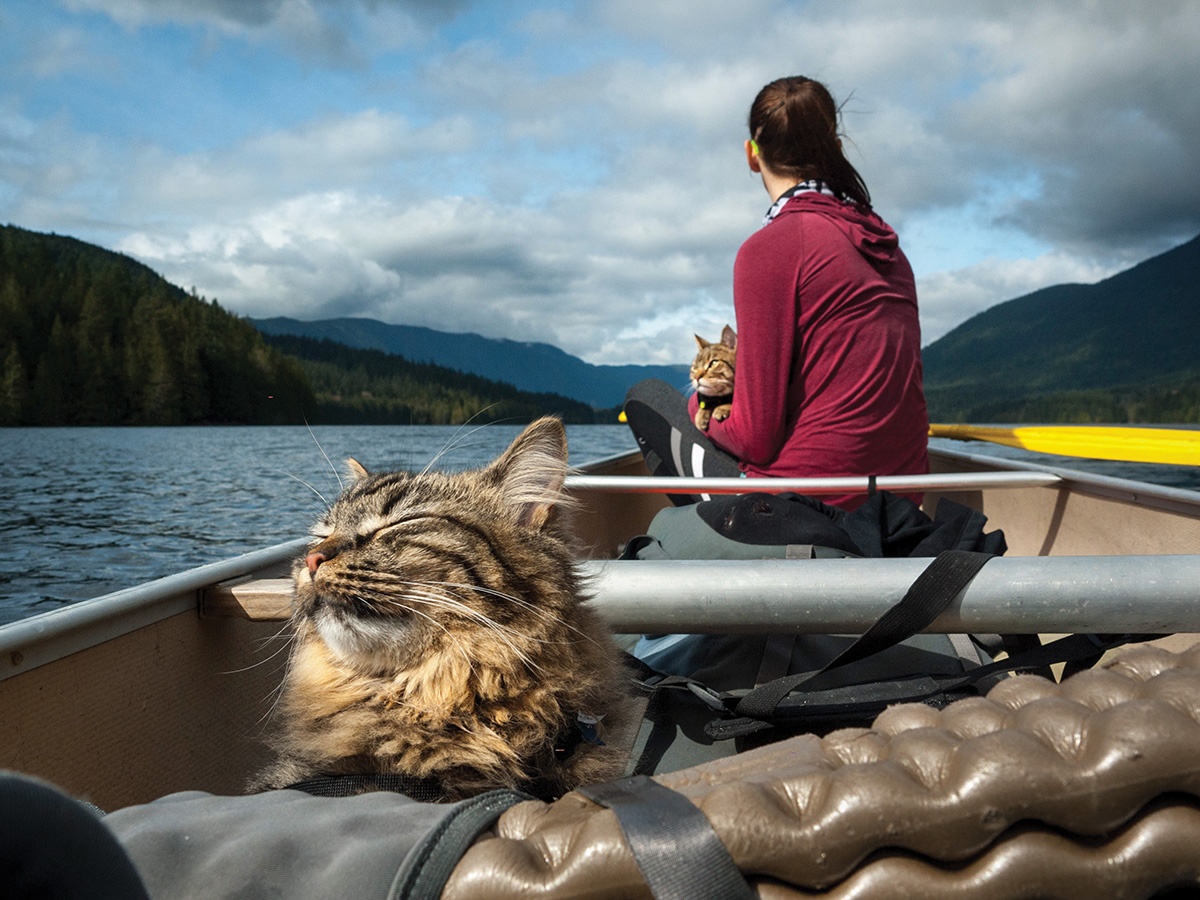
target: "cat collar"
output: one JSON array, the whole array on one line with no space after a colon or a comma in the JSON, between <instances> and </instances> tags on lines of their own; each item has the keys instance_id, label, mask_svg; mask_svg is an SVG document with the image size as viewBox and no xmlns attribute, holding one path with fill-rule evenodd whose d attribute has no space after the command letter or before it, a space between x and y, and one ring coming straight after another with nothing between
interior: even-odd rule
<instances>
[{"instance_id":1,"label":"cat collar","mask_svg":"<svg viewBox=\"0 0 1200 900\"><path fill-rule=\"evenodd\" d=\"M709 395L698 394L699 400L699 408L704 409L714 409L719 406L731 403L732 399L732 394L723 395L718 397L708 396Z\"/></svg>"}]
</instances>

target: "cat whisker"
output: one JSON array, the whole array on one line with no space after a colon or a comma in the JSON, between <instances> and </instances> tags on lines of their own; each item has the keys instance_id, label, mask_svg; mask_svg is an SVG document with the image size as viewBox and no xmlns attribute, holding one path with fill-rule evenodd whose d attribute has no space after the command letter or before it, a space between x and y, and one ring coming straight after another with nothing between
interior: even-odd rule
<instances>
[{"instance_id":1,"label":"cat whisker","mask_svg":"<svg viewBox=\"0 0 1200 900\"><path fill-rule=\"evenodd\" d=\"M480 586L466 585L456 582L416 582L403 580L383 571L365 571L354 573L353 583L359 588L380 590L386 587L402 586L419 589L409 595L431 605L438 606L469 620L485 626L504 639L513 651L521 655L526 665L541 669L520 651L506 635L510 635L524 641L547 645L570 645L575 640L557 640L535 636L500 623L484 613L473 608L449 588L461 588L495 596L530 610L547 622L563 627L594 644L601 646L592 637L576 627L526 601L512 595ZM375 595L375 600L402 609L409 608L390 597ZM378 610L377 606L358 593L358 598L371 609ZM442 593L431 593L430 588L441 588Z\"/></svg>"},{"instance_id":2,"label":"cat whisker","mask_svg":"<svg viewBox=\"0 0 1200 900\"><path fill-rule=\"evenodd\" d=\"M427 620L442 630L448 639L453 642L466 663L471 672L475 673L475 667L469 655L458 640L449 629L432 617L425 613L410 607L397 604L402 606L406 611L423 618Z\"/></svg>"},{"instance_id":3,"label":"cat whisker","mask_svg":"<svg viewBox=\"0 0 1200 900\"><path fill-rule=\"evenodd\" d=\"M438 582L431 581L422 583L446 588L453 587L460 587L510 602L534 613L545 620L564 626L586 640L599 644L593 638L577 627L566 622L561 618L517 596L493 589L477 585L463 585L453 582ZM572 643L572 641L553 641L545 640L544 643Z\"/></svg>"},{"instance_id":4,"label":"cat whisker","mask_svg":"<svg viewBox=\"0 0 1200 900\"><path fill-rule=\"evenodd\" d=\"M332 504L317 488L307 481L291 473L281 469L273 468L272 470L293 479L306 487L316 495L322 502L327 510L331 508Z\"/></svg>"},{"instance_id":5,"label":"cat whisker","mask_svg":"<svg viewBox=\"0 0 1200 900\"><path fill-rule=\"evenodd\" d=\"M283 665L284 675L278 684L261 699L260 703L264 703L274 695L274 698L266 712L256 721L256 726L265 728L266 724L272 719L284 695L292 658L290 653Z\"/></svg>"},{"instance_id":6,"label":"cat whisker","mask_svg":"<svg viewBox=\"0 0 1200 900\"><path fill-rule=\"evenodd\" d=\"M228 675L246 672L272 661L282 653L289 649L294 640L294 636L286 636L281 646L264 659L241 668L217 673L223 675ZM281 636L281 632L268 638L263 639L264 642L277 639ZM287 629L286 624L283 630Z\"/></svg>"},{"instance_id":7,"label":"cat whisker","mask_svg":"<svg viewBox=\"0 0 1200 900\"><path fill-rule=\"evenodd\" d=\"M493 423L485 423L474 428L465 435L460 436L461 431L476 418L500 404L498 402L489 405L480 410L467 419L451 436L443 447L429 462L420 474L426 475L442 457L455 448L464 440Z\"/></svg>"},{"instance_id":8,"label":"cat whisker","mask_svg":"<svg viewBox=\"0 0 1200 900\"><path fill-rule=\"evenodd\" d=\"M373 587L387 585L399 585L411 588L441 588L446 596L434 595L443 600L453 600L454 606L450 608L464 616L496 630L503 630L522 639L542 644L571 644L574 640L557 640L537 637L501 624L485 614L470 607L462 596L449 589L459 588L497 597L525 608L552 624L564 627L586 640L599 645L595 640L580 629L567 623L560 618L518 597L481 586L461 584L457 582L407 581L382 572L371 572L369 580L360 572L356 581L359 586ZM421 594L424 600L430 597Z\"/></svg>"},{"instance_id":9,"label":"cat whisker","mask_svg":"<svg viewBox=\"0 0 1200 900\"><path fill-rule=\"evenodd\" d=\"M523 639L528 639L526 635L502 625L484 614L470 608L458 600L439 595L413 592L410 596L428 604L452 611L466 618L486 626L495 633L524 664L531 669L539 672L543 671L513 640L510 634Z\"/></svg>"},{"instance_id":10,"label":"cat whisker","mask_svg":"<svg viewBox=\"0 0 1200 900\"><path fill-rule=\"evenodd\" d=\"M282 640L286 643L290 643L295 639L295 635L290 631L290 620L287 620L274 634L261 638L254 639L253 643L258 649L274 641Z\"/></svg>"},{"instance_id":11,"label":"cat whisker","mask_svg":"<svg viewBox=\"0 0 1200 900\"><path fill-rule=\"evenodd\" d=\"M331 469L338 483L339 489L339 493L344 491L344 484L340 474L324 450L308 422L305 422L306 427L315 444Z\"/></svg>"},{"instance_id":12,"label":"cat whisker","mask_svg":"<svg viewBox=\"0 0 1200 900\"><path fill-rule=\"evenodd\" d=\"M493 596L512 602L536 614L549 624L561 626L587 640L592 640L586 633L556 616L512 595L478 586L465 586L450 582L424 582L426 584L439 586L461 603L465 601L462 597L447 589L451 587L464 587L465 589ZM537 637L526 632L510 628L499 623L494 623L499 627L536 643L550 645L566 645L575 643L575 639L563 640Z\"/></svg>"}]
</instances>

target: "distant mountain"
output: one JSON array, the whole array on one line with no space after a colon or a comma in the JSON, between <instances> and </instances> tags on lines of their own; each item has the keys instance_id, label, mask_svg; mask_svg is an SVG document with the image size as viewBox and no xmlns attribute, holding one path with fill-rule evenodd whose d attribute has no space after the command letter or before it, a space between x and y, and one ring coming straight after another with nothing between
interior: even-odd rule
<instances>
[{"instance_id":1,"label":"distant mountain","mask_svg":"<svg viewBox=\"0 0 1200 900\"><path fill-rule=\"evenodd\" d=\"M289 335L329 340L356 348L372 349L400 355L414 362L431 363L511 384L524 391L559 394L602 409L622 405L627 388L641 379L655 377L682 388L687 382L687 366L592 365L549 344L485 338L475 333L449 333L422 327L389 324L366 318L341 318L306 322L284 317L249 320L266 335Z\"/></svg>"},{"instance_id":2,"label":"distant mountain","mask_svg":"<svg viewBox=\"0 0 1200 900\"><path fill-rule=\"evenodd\" d=\"M923 350L926 391L932 419L940 421L1197 421L1196 399L1200 391L1200 241L1199 237L1093 285L1067 284L1046 288L1001 304L975 316Z\"/></svg>"},{"instance_id":3,"label":"distant mountain","mask_svg":"<svg viewBox=\"0 0 1200 900\"><path fill-rule=\"evenodd\" d=\"M487 422L527 423L542 415L553 414L569 424L593 424L598 413L585 403L553 394L524 392L510 385L435 365L415 362L377 350L354 348L335 342L288 335L266 335L256 332L267 344L297 360L312 387L317 406L317 421L328 424L439 424L472 421L481 424Z\"/></svg>"}]
</instances>

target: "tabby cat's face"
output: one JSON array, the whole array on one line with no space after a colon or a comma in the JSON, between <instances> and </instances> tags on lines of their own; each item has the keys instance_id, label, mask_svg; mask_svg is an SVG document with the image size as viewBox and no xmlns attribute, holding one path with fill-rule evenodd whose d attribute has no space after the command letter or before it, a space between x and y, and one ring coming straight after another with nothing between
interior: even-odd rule
<instances>
[{"instance_id":1,"label":"tabby cat's face","mask_svg":"<svg viewBox=\"0 0 1200 900\"><path fill-rule=\"evenodd\" d=\"M712 344L695 334L699 350L691 366L690 375L692 386L698 392L707 396L720 397L733 394L736 357L736 335L728 325L724 327L721 340Z\"/></svg>"},{"instance_id":2,"label":"tabby cat's face","mask_svg":"<svg viewBox=\"0 0 1200 900\"><path fill-rule=\"evenodd\" d=\"M356 479L313 529L316 540L295 570L294 621L301 636L322 641L341 663L368 673L404 667L436 640L470 641L472 630L537 631L544 618L562 613L552 607L574 598L558 596L564 590L534 591L544 570L558 568L572 578L569 552L553 526L554 506L566 472L566 436L558 420L544 419L528 428L499 460L482 470L460 473L368 473L352 461Z\"/></svg>"}]
</instances>

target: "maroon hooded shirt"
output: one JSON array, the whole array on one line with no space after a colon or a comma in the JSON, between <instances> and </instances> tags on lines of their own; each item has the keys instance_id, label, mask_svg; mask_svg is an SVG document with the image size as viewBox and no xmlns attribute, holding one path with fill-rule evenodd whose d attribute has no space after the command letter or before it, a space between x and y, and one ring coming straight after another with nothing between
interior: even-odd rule
<instances>
[{"instance_id":1,"label":"maroon hooded shirt","mask_svg":"<svg viewBox=\"0 0 1200 900\"><path fill-rule=\"evenodd\" d=\"M875 212L814 192L795 195L772 220L742 244L734 267L734 299L738 337L735 386L730 417L709 424L709 438L738 457L747 476L811 477L926 473L928 421L923 391L919 324L914 275L893 231ZM866 499L860 495L821 498L850 510Z\"/></svg>"}]
</instances>

